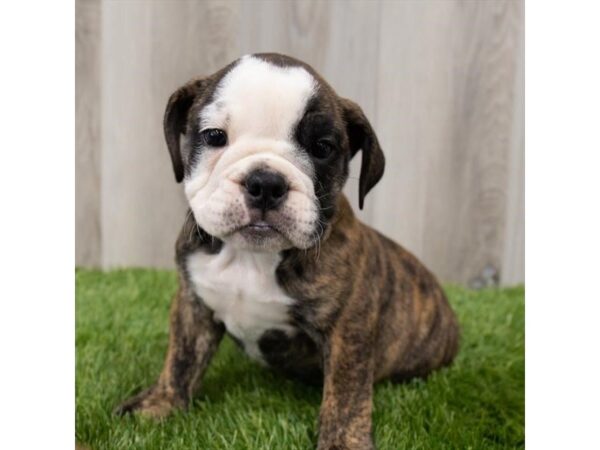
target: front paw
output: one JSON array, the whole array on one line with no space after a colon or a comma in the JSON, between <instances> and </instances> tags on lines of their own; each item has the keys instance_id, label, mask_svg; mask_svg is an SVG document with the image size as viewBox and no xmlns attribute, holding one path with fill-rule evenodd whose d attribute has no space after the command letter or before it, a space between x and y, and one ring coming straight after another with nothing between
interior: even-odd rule
<instances>
[{"instance_id":1,"label":"front paw","mask_svg":"<svg viewBox=\"0 0 600 450\"><path fill-rule=\"evenodd\" d=\"M357 440L337 440L333 442L326 442L322 440L319 443L317 450L374 450L375 447L370 437L369 438Z\"/></svg>"},{"instance_id":2,"label":"front paw","mask_svg":"<svg viewBox=\"0 0 600 450\"><path fill-rule=\"evenodd\" d=\"M169 390L156 386L150 388L130 398L115 409L114 413L120 416L134 413L146 417L154 419L162 419L169 415L175 408L186 408L187 402L177 397Z\"/></svg>"},{"instance_id":3,"label":"front paw","mask_svg":"<svg viewBox=\"0 0 600 450\"><path fill-rule=\"evenodd\" d=\"M375 448L372 443L364 443L360 445L356 445L340 444L335 443L331 444L319 445L317 450L374 450Z\"/></svg>"},{"instance_id":4,"label":"front paw","mask_svg":"<svg viewBox=\"0 0 600 450\"><path fill-rule=\"evenodd\" d=\"M370 435L362 436L341 436L322 436L320 437L317 450L374 450L375 448L373 441Z\"/></svg>"}]
</instances>

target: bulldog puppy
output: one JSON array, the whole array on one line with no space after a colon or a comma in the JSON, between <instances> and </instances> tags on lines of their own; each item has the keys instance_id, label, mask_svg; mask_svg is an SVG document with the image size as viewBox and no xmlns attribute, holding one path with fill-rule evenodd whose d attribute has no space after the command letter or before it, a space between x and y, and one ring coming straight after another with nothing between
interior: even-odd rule
<instances>
[{"instance_id":1,"label":"bulldog puppy","mask_svg":"<svg viewBox=\"0 0 600 450\"><path fill-rule=\"evenodd\" d=\"M164 118L164 130L177 182L183 182L190 209L176 244L176 260L179 273L179 290L172 303L169 346L164 367L155 385L124 403L118 413L136 412L162 418L175 408L186 408L226 331L250 357L289 376L323 384L323 395L319 421L318 449L373 449L371 420L373 384L382 379L404 380L428 375L431 371L449 364L457 352L459 334L456 318L434 276L409 252L356 219L341 190L348 176L349 162L360 149L362 157L359 185L359 204L362 209L365 196L382 177L385 159L372 127L357 103L341 97L307 64L280 54L260 54L245 56L211 76L190 81L170 96Z\"/></svg>"}]
</instances>

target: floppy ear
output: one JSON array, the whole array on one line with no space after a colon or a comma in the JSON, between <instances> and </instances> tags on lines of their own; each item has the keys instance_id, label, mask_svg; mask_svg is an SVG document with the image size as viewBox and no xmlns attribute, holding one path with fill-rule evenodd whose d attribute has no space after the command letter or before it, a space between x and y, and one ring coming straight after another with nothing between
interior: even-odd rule
<instances>
[{"instance_id":1,"label":"floppy ear","mask_svg":"<svg viewBox=\"0 0 600 450\"><path fill-rule=\"evenodd\" d=\"M377 183L383 175L385 163L385 158L375 133L371 125L359 105L348 99L340 98L340 102L342 109L342 113L346 128L352 157L360 150L362 150L362 158L359 185L359 208L363 209L364 199L366 195Z\"/></svg>"},{"instance_id":2,"label":"floppy ear","mask_svg":"<svg viewBox=\"0 0 600 450\"><path fill-rule=\"evenodd\" d=\"M180 146L180 135L186 133L186 129L187 116L196 96L200 94L206 85L206 79L195 79L183 86L173 93L170 97L165 111L163 124L166 142L170 153L176 180L178 183L182 181L184 176L184 169Z\"/></svg>"}]
</instances>

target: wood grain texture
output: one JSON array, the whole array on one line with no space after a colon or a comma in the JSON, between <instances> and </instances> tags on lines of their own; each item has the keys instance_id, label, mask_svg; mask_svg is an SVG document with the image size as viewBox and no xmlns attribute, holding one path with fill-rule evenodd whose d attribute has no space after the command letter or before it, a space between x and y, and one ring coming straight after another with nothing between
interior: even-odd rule
<instances>
[{"instance_id":1,"label":"wood grain texture","mask_svg":"<svg viewBox=\"0 0 600 450\"><path fill-rule=\"evenodd\" d=\"M509 285L524 282L525 266L525 163L524 159L525 149L525 80L524 65L525 61L524 46L524 5L521 1L516 7L517 32L515 36L517 48L516 53L515 84L513 102L512 129L510 141L508 165L506 218L503 241L503 257L501 265L500 284Z\"/></svg>"},{"instance_id":2,"label":"wood grain texture","mask_svg":"<svg viewBox=\"0 0 600 450\"><path fill-rule=\"evenodd\" d=\"M101 206L100 189L101 184L100 171L101 143L100 138L101 91L100 67L100 46L101 4L100 0L90 0L76 2L76 116L76 151L75 155L76 175L75 195L76 207L76 233L75 238L76 264L80 266L97 267L101 265L101 257L102 237L100 221L100 210Z\"/></svg>"},{"instance_id":3,"label":"wood grain texture","mask_svg":"<svg viewBox=\"0 0 600 450\"><path fill-rule=\"evenodd\" d=\"M485 2L386 2L382 4L379 93L380 105L378 128L388 159L388 173L378 188L373 223L415 252L441 279L478 284L496 279L501 274L507 210L507 191L510 139L514 122L515 80L519 55L517 39L522 20L519 2L505 1Z\"/></svg>"},{"instance_id":4,"label":"wood grain texture","mask_svg":"<svg viewBox=\"0 0 600 450\"><path fill-rule=\"evenodd\" d=\"M523 91L523 2L519 0L462 1L243 1L139 1L116 2L105 0L97 10L101 31L87 40L99 39L100 58L78 48L78 80L82 80L78 94L94 110L77 118L83 128L98 130L96 159L77 166L78 192L78 242L77 264L86 265L100 263L105 267L132 265L172 267L173 245L185 207L181 187L175 184L162 134L161 117L169 94L190 77L213 71L243 54L264 51L282 52L303 59L319 70L339 94L353 99L361 105L377 131L388 160L385 178L368 197L360 217L416 253L442 280L483 285L499 281L509 284L524 280ZM354 161L346 192L357 211L358 163ZM78 161L83 160L91 147L78 139ZM93 100L94 83L101 88L102 95Z\"/></svg>"}]
</instances>

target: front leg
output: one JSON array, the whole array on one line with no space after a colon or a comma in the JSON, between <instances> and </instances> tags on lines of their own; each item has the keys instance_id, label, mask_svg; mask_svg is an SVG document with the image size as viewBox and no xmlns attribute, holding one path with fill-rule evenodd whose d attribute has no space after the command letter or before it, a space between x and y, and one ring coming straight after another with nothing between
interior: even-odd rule
<instances>
[{"instance_id":1,"label":"front leg","mask_svg":"<svg viewBox=\"0 0 600 450\"><path fill-rule=\"evenodd\" d=\"M181 279L179 290L172 303L170 317L170 332L169 345L163 369L158 380L155 385L128 400L116 409L116 413L120 415L132 412L138 412L146 416L157 418L161 418L167 415L175 408L185 408L203 375L221 340L224 332L223 325L213 322L212 313L192 292Z\"/></svg>"},{"instance_id":2,"label":"front leg","mask_svg":"<svg viewBox=\"0 0 600 450\"><path fill-rule=\"evenodd\" d=\"M371 420L374 372L373 345L373 333L368 325L355 318L338 323L324 346L324 388L319 420L319 450L365 450L374 448L371 433Z\"/></svg>"}]
</instances>

